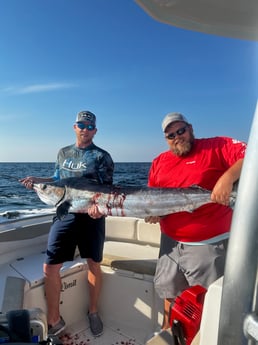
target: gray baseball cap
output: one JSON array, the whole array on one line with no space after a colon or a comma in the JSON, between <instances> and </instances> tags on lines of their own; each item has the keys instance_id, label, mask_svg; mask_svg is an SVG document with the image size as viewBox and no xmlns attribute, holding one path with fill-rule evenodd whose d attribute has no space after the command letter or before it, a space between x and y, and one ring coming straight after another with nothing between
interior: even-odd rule
<instances>
[{"instance_id":1,"label":"gray baseball cap","mask_svg":"<svg viewBox=\"0 0 258 345\"><path fill-rule=\"evenodd\" d=\"M89 122L93 125L95 126L96 124L96 117L92 112L88 111L81 111L77 114L76 118L76 122Z\"/></svg>"},{"instance_id":2,"label":"gray baseball cap","mask_svg":"<svg viewBox=\"0 0 258 345\"><path fill-rule=\"evenodd\" d=\"M168 113L165 117L162 122L162 129L164 133L166 129L171 123L179 121L183 122L188 123L188 121L185 117L185 116L180 113L174 112L170 113Z\"/></svg>"}]
</instances>

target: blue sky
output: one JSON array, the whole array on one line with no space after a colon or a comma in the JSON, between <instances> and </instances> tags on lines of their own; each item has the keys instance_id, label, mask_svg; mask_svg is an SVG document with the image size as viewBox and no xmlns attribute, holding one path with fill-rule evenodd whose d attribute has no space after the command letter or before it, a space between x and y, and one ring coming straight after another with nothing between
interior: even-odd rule
<instances>
[{"instance_id":1,"label":"blue sky","mask_svg":"<svg viewBox=\"0 0 258 345\"><path fill-rule=\"evenodd\" d=\"M161 122L166 113L173 111L183 112L193 125L197 137L224 135L247 141L257 100L258 43L214 36L184 30L158 22L149 16L132 0L0 0L0 161L40 161L55 161L58 149L74 142L73 125L77 111L90 110L96 114L98 131L93 142L110 152L115 162L129 162L150 161L167 148L161 129Z\"/></svg>"}]
</instances>

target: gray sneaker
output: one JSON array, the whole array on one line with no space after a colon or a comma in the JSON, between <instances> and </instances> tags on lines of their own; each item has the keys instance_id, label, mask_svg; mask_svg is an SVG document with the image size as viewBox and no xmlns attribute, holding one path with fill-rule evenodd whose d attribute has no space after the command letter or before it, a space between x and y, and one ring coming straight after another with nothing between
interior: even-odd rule
<instances>
[{"instance_id":1,"label":"gray sneaker","mask_svg":"<svg viewBox=\"0 0 258 345\"><path fill-rule=\"evenodd\" d=\"M88 313L88 317L90 326L90 329L92 333L95 337L101 336L103 333L103 325L102 321L99 316L97 312L95 313Z\"/></svg>"},{"instance_id":2,"label":"gray sneaker","mask_svg":"<svg viewBox=\"0 0 258 345\"><path fill-rule=\"evenodd\" d=\"M56 335L60 333L64 330L66 325L65 326L65 322L61 316L60 319L60 320L56 325L52 326L53 325L48 325L48 335Z\"/></svg>"}]
</instances>

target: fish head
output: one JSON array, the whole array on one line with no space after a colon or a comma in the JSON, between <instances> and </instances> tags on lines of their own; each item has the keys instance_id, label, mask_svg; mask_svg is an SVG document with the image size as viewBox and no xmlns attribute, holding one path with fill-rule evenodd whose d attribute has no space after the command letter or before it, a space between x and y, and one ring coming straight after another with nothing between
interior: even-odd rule
<instances>
[{"instance_id":1,"label":"fish head","mask_svg":"<svg viewBox=\"0 0 258 345\"><path fill-rule=\"evenodd\" d=\"M33 185L33 188L36 192L41 201L42 201L46 204L51 206L55 206L64 198L65 192L65 187L63 186L59 186L52 183L37 183Z\"/></svg>"}]
</instances>

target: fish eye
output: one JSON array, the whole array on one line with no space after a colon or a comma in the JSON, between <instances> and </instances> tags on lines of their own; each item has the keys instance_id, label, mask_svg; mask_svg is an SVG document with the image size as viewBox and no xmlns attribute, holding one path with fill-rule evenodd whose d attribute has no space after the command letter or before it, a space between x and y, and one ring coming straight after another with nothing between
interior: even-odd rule
<instances>
[{"instance_id":1,"label":"fish eye","mask_svg":"<svg viewBox=\"0 0 258 345\"><path fill-rule=\"evenodd\" d=\"M47 187L47 185L45 184L42 185L42 190L45 190Z\"/></svg>"}]
</instances>

